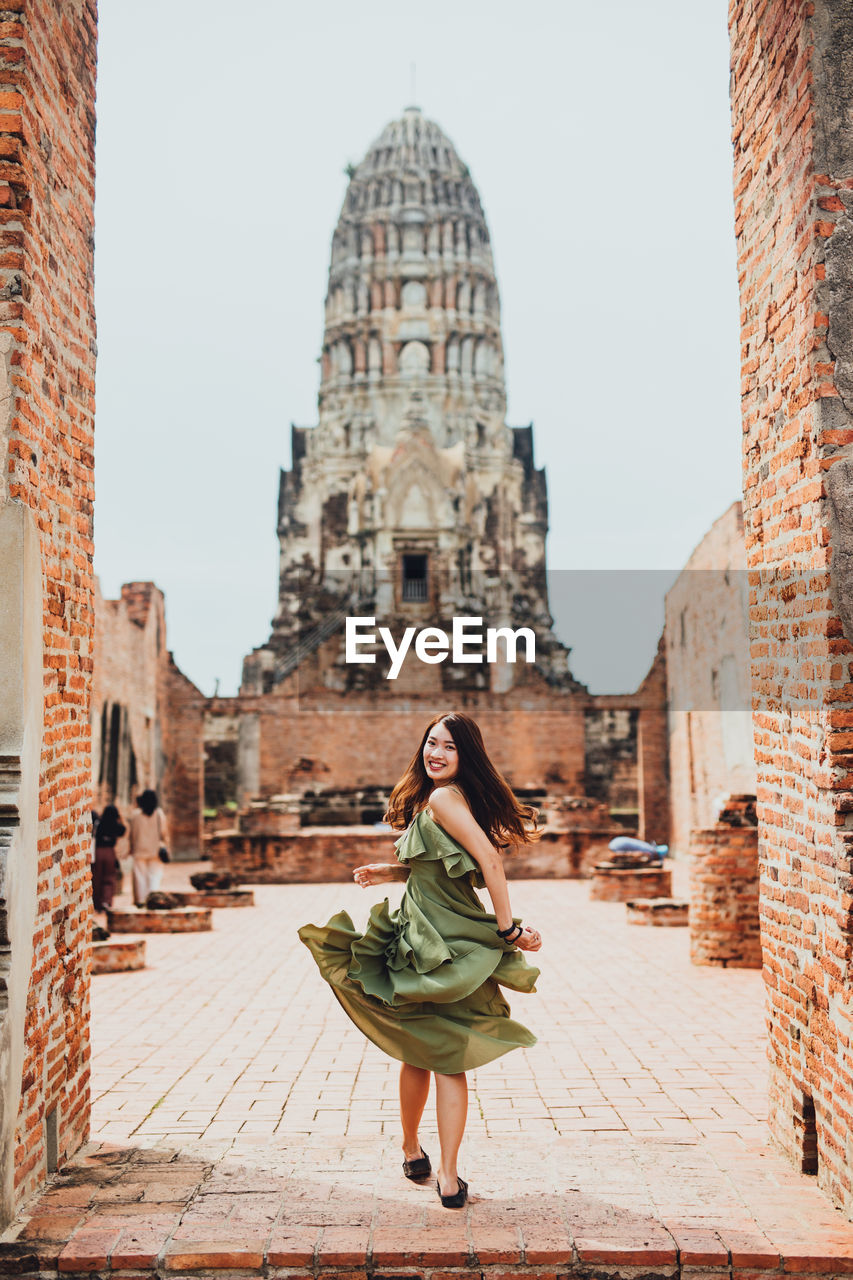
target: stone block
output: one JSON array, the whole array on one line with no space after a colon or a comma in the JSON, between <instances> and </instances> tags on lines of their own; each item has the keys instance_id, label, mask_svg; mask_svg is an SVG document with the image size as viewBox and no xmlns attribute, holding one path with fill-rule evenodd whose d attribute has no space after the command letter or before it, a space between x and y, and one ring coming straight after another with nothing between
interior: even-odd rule
<instances>
[{"instance_id":1,"label":"stone block","mask_svg":"<svg viewBox=\"0 0 853 1280\"><path fill-rule=\"evenodd\" d=\"M624 903L632 899L666 897L671 897L671 870L663 866L648 866L632 867L616 866L609 863L600 863L594 868L590 888L590 899L596 901L617 902Z\"/></svg>"},{"instance_id":2,"label":"stone block","mask_svg":"<svg viewBox=\"0 0 853 1280\"><path fill-rule=\"evenodd\" d=\"M108 927L112 933L144 933L200 932L212 930L212 914L210 909L196 909L182 908L173 910L147 911L148 910L112 911L107 913Z\"/></svg>"},{"instance_id":3,"label":"stone block","mask_svg":"<svg viewBox=\"0 0 853 1280\"><path fill-rule=\"evenodd\" d=\"M658 898L633 899L626 902L627 914L627 922L631 924L664 927L686 927L689 922L689 902L663 897Z\"/></svg>"},{"instance_id":4,"label":"stone block","mask_svg":"<svg viewBox=\"0 0 853 1280\"><path fill-rule=\"evenodd\" d=\"M145 952L146 946L144 938L131 940L97 942L93 944L92 959L92 973L97 974L121 972L141 969L145 967Z\"/></svg>"},{"instance_id":5,"label":"stone block","mask_svg":"<svg viewBox=\"0 0 853 1280\"><path fill-rule=\"evenodd\" d=\"M188 908L204 908L217 909L237 907L249 907L254 906L254 894L252 890L240 889L242 890L198 891L175 891L174 896L180 900L182 906Z\"/></svg>"}]
</instances>

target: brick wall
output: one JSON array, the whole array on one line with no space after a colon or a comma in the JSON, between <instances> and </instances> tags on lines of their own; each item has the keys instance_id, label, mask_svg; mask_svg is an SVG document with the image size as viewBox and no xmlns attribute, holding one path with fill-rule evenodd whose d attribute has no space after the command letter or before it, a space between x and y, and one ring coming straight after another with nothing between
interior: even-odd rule
<instances>
[{"instance_id":1,"label":"brick wall","mask_svg":"<svg viewBox=\"0 0 853 1280\"><path fill-rule=\"evenodd\" d=\"M758 801L762 939L769 999L771 1122L775 1136L796 1161L803 1162L813 1103L819 1183L850 1213L853 1079L849 1055L851 927L850 816L853 811L853 629L849 601L853 451L853 249L853 66L850 49L853 7L848 0L737 0L730 7L735 210L741 314L745 545L750 573L751 653Z\"/></svg>"},{"instance_id":2,"label":"brick wall","mask_svg":"<svg viewBox=\"0 0 853 1280\"><path fill-rule=\"evenodd\" d=\"M165 655L164 596L152 583L125 584L118 600L105 600L95 582L95 637L92 706L93 801L97 809L108 803L116 803L124 815L141 788L158 784L163 765L158 716L158 674Z\"/></svg>"},{"instance_id":3,"label":"brick wall","mask_svg":"<svg viewBox=\"0 0 853 1280\"><path fill-rule=\"evenodd\" d=\"M94 684L92 702L93 743L93 795L96 806L115 802L125 817L141 789L155 789L169 820L171 846L176 856L200 857L201 849L204 695L178 670L167 647L164 594L152 582L124 583L119 600L103 600L96 586Z\"/></svg>"},{"instance_id":4,"label":"brick wall","mask_svg":"<svg viewBox=\"0 0 853 1280\"><path fill-rule=\"evenodd\" d=\"M174 857L189 859L201 857L203 852L204 716L207 699L178 668L168 653L160 668L160 709L164 768L161 783L162 802L169 822L171 852Z\"/></svg>"},{"instance_id":5,"label":"brick wall","mask_svg":"<svg viewBox=\"0 0 853 1280\"><path fill-rule=\"evenodd\" d=\"M273 694L214 700L209 705L207 720L211 727L218 714L231 718L237 708L243 724L256 718L257 735L242 734L240 771L244 781L241 803L251 794L266 796L321 787L348 788L377 785L390 791L417 749L427 723L441 708L433 699L381 697L371 694L350 694L345 697L326 692L290 698ZM545 785L559 794L583 794L584 756L584 701L547 693L494 696L486 692L458 698L454 709L463 710L479 723L490 755L515 788L540 788Z\"/></svg>"},{"instance_id":6,"label":"brick wall","mask_svg":"<svg viewBox=\"0 0 853 1280\"><path fill-rule=\"evenodd\" d=\"M22 1071L4 1080L3 1112L18 1116L13 1152L3 1149L3 1216L44 1178L47 1171L46 1126L55 1131L58 1163L62 1164L86 1137L89 1117L89 787L90 765L89 702L92 662L92 538L95 329L93 299L94 102L96 57L95 6L78 0L6 0L0 24L0 354L0 506L18 504L37 532L36 582L41 579L43 672L41 744L36 754L37 785L31 837L12 846L2 885L33 875L32 933L12 930L10 972L27 966L26 1013L11 998L1 1031L15 1063L18 1031L22 1040ZM29 830L29 814L21 813L21 831Z\"/></svg>"},{"instance_id":7,"label":"brick wall","mask_svg":"<svg viewBox=\"0 0 853 1280\"><path fill-rule=\"evenodd\" d=\"M669 714L668 725L671 801L671 840L673 852L687 854L692 829L711 826L716 820L719 797L729 793L756 792L752 733L748 622L748 589L741 503L737 502L716 521L697 547L666 597L664 640L666 653Z\"/></svg>"}]
</instances>

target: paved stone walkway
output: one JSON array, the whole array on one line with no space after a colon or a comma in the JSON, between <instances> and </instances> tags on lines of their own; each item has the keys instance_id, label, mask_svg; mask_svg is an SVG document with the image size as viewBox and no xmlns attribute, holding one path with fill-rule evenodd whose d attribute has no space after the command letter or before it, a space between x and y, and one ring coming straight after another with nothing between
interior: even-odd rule
<instances>
[{"instance_id":1,"label":"paved stone walkway","mask_svg":"<svg viewBox=\"0 0 853 1280\"><path fill-rule=\"evenodd\" d=\"M281 1275L448 1274L582 1274L592 1264L613 1266L612 1275L748 1276L853 1274L853 1227L766 1143L763 990L758 972L696 968L689 964L687 930L628 927L621 905L590 903L584 882L537 882L513 885L513 906L544 933L538 995L512 998L513 1013L540 1036L536 1048L510 1054L473 1075L469 1124L461 1162L473 1199L460 1214L441 1209L433 1187L408 1184L400 1172L395 1065L362 1039L341 1012L294 933L301 922L324 920L341 905L362 921L378 892L348 885L257 886L255 908L215 912L212 934L149 936L147 970L93 979L93 1143L3 1238L0 1263L26 1274L61 1271L259 1271ZM425 1150L438 1154L433 1111L428 1105L422 1137ZM185 884L189 867L169 867L172 884Z\"/></svg>"}]
</instances>

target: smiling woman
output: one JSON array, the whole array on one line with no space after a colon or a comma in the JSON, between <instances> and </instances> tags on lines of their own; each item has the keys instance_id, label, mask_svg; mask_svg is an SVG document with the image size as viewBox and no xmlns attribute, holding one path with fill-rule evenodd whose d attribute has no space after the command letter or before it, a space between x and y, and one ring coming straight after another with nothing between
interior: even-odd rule
<instances>
[{"instance_id":1,"label":"smiling woman","mask_svg":"<svg viewBox=\"0 0 853 1280\"><path fill-rule=\"evenodd\" d=\"M402 880L407 884L399 910L389 911L388 900L373 907L365 934L358 934L348 913L340 912L323 927L308 925L298 931L342 1007L359 1029L383 1051L401 1061L400 1098L405 1176L416 1182L428 1179L432 1168L418 1138L419 1125L434 1074L441 1158L437 1174L437 1191L444 1207L462 1207L467 1197L467 1185L458 1175L456 1163L467 1114L467 1070L477 1068L514 1048L533 1046L536 1037L513 1019L499 986L531 993L539 971L526 963L519 951L537 951L542 944L538 931L513 919L500 849L508 844L527 843L538 837L535 810L520 804L487 755L478 725L458 711L432 719L408 768L391 794L386 820L404 833L396 843L397 862L356 867L353 878L362 887ZM476 894L476 888L486 888L494 911L489 914Z\"/></svg>"}]
</instances>

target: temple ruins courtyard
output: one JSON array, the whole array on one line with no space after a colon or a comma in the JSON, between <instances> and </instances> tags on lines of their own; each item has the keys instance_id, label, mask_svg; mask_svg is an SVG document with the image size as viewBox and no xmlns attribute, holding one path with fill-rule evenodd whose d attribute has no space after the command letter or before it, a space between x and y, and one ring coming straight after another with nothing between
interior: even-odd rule
<instances>
[{"instance_id":1,"label":"temple ruins courtyard","mask_svg":"<svg viewBox=\"0 0 853 1280\"><path fill-rule=\"evenodd\" d=\"M461 1165L473 1198L461 1213L441 1209L432 1183L416 1187L400 1174L395 1066L349 1025L294 933L300 923L325 919L342 905L360 920L377 893L346 885L255 886L256 907L215 913L212 933L149 936L146 970L93 978L93 1140L6 1231L0 1251L0 1271L240 1274L365 1276L583 1275L604 1266L609 1276L853 1275L853 1225L767 1142L764 992L759 971L692 967L686 929L628 926L623 905L589 902L587 882L526 881L513 885L514 907L544 933L538 995L512 999L513 1012L540 1036L535 1049L511 1054L473 1075L469 1126ZM424 1149L437 1155L433 1110L427 1105ZM186 885L187 864L169 867L167 885ZM675 883L683 893L686 866L675 865Z\"/></svg>"}]
</instances>

